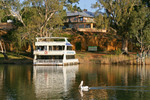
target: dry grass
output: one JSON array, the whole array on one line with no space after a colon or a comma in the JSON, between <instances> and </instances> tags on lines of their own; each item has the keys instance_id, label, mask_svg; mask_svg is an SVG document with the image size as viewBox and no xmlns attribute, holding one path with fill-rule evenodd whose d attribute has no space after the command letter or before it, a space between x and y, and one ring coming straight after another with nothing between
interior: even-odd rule
<instances>
[{"instance_id":1,"label":"dry grass","mask_svg":"<svg viewBox=\"0 0 150 100\"><path fill-rule=\"evenodd\" d=\"M131 54L130 56L122 55L115 55L107 54L95 53L83 52L85 53L79 52L78 52L76 57L79 59L80 63L90 63L105 64L120 64L133 65L137 64L136 55ZM146 58L146 64L150 64L150 58Z\"/></svg>"},{"instance_id":2,"label":"dry grass","mask_svg":"<svg viewBox=\"0 0 150 100\"><path fill-rule=\"evenodd\" d=\"M136 64L136 57L132 56L120 55L107 55L103 57L102 57L99 59L101 64L132 64L130 65L135 64Z\"/></svg>"},{"instance_id":3,"label":"dry grass","mask_svg":"<svg viewBox=\"0 0 150 100\"><path fill-rule=\"evenodd\" d=\"M148 65L150 65L150 57L148 57L145 59L145 63Z\"/></svg>"}]
</instances>

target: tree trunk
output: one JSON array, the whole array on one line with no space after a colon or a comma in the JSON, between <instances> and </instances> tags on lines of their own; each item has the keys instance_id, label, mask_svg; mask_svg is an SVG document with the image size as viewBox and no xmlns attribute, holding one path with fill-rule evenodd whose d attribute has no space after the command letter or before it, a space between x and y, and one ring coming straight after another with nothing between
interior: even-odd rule
<instances>
[{"instance_id":1,"label":"tree trunk","mask_svg":"<svg viewBox=\"0 0 150 100\"><path fill-rule=\"evenodd\" d=\"M31 50L31 57L33 57L33 49L34 51L33 47L33 44L34 43L30 42Z\"/></svg>"},{"instance_id":2,"label":"tree trunk","mask_svg":"<svg viewBox=\"0 0 150 100\"><path fill-rule=\"evenodd\" d=\"M127 39L123 39L122 42L122 54L128 54L128 40Z\"/></svg>"},{"instance_id":3,"label":"tree trunk","mask_svg":"<svg viewBox=\"0 0 150 100\"><path fill-rule=\"evenodd\" d=\"M6 53L2 53L4 57L5 60L8 60L9 59Z\"/></svg>"}]
</instances>

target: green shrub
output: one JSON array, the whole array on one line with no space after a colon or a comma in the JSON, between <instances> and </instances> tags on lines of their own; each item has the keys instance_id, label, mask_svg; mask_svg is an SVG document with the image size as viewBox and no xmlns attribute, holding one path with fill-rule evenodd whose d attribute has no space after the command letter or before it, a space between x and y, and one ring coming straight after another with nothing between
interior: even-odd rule
<instances>
[{"instance_id":1,"label":"green shrub","mask_svg":"<svg viewBox=\"0 0 150 100\"><path fill-rule=\"evenodd\" d=\"M121 49L119 49L113 52L117 55L120 55L122 53Z\"/></svg>"}]
</instances>

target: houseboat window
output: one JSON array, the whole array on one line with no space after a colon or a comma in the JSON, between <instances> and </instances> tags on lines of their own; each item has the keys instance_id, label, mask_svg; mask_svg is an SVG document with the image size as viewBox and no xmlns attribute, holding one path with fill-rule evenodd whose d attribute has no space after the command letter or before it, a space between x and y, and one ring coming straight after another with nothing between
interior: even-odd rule
<instances>
[{"instance_id":1,"label":"houseboat window","mask_svg":"<svg viewBox=\"0 0 150 100\"><path fill-rule=\"evenodd\" d=\"M52 51L52 46L49 46L49 51Z\"/></svg>"},{"instance_id":2,"label":"houseboat window","mask_svg":"<svg viewBox=\"0 0 150 100\"><path fill-rule=\"evenodd\" d=\"M59 49L58 46L53 46L53 50L58 50Z\"/></svg>"},{"instance_id":3,"label":"houseboat window","mask_svg":"<svg viewBox=\"0 0 150 100\"><path fill-rule=\"evenodd\" d=\"M67 46L67 50L72 50L72 46Z\"/></svg>"},{"instance_id":4,"label":"houseboat window","mask_svg":"<svg viewBox=\"0 0 150 100\"><path fill-rule=\"evenodd\" d=\"M53 46L53 50L64 50L65 46Z\"/></svg>"},{"instance_id":5,"label":"houseboat window","mask_svg":"<svg viewBox=\"0 0 150 100\"><path fill-rule=\"evenodd\" d=\"M65 46L59 46L59 50L64 50Z\"/></svg>"},{"instance_id":6,"label":"houseboat window","mask_svg":"<svg viewBox=\"0 0 150 100\"><path fill-rule=\"evenodd\" d=\"M48 56L37 56L37 59L50 59L50 57Z\"/></svg>"},{"instance_id":7,"label":"houseboat window","mask_svg":"<svg viewBox=\"0 0 150 100\"><path fill-rule=\"evenodd\" d=\"M36 46L36 50L43 51L43 50L47 50L47 46Z\"/></svg>"},{"instance_id":8,"label":"houseboat window","mask_svg":"<svg viewBox=\"0 0 150 100\"><path fill-rule=\"evenodd\" d=\"M45 56L39 56L38 54L37 59L50 59L48 60L57 59L61 59L62 60L63 59L63 55L59 55L55 56L51 55Z\"/></svg>"},{"instance_id":9,"label":"houseboat window","mask_svg":"<svg viewBox=\"0 0 150 100\"><path fill-rule=\"evenodd\" d=\"M66 59L75 59L75 56L73 55L66 55Z\"/></svg>"}]
</instances>

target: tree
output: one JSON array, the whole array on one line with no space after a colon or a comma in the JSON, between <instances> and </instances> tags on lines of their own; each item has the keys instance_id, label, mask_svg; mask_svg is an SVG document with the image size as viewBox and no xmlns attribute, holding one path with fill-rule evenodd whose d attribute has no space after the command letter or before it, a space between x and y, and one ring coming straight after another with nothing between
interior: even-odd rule
<instances>
[{"instance_id":1,"label":"tree","mask_svg":"<svg viewBox=\"0 0 150 100\"><path fill-rule=\"evenodd\" d=\"M73 8L72 7L72 4L79 1L80 0L26 0L22 1L18 0L1 0L0 3L3 8L7 10L7 16L11 15L12 16L22 23L23 24L17 27L18 28L14 32L17 39L16 43L23 44L18 42L23 42L24 40L28 41L31 46L31 48L33 48L32 45L34 41L36 36L51 36L52 33L56 32L55 28L56 29L60 29L60 26L63 25L63 18L65 14L64 6L65 7L69 9Z\"/></svg>"},{"instance_id":2,"label":"tree","mask_svg":"<svg viewBox=\"0 0 150 100\"><path fill-rule=\"evenodd\" d=\"M145 5L150 8L150 0L142 0L143 4L147 4Z\"/></svg>"},{"instance_id":3,"label":"tree","mask_svg":"<svg viewBox=\"0 0 150 100\"><path fill-rule=\"evenodd\" d=\"M132 17L130 21L131 21L130 33L132 33L133 37L135 37L137 41L137 45L140 46L141 53L145 50L149 48L150 44L150 12L148 8L143 5L140 6L135 8L137 9L132 13Z\"/></svg>"},{"instance_id":4,"label":"tree","mask_svg":"<svg viewBox=\"0 0 150 100\"><path fill-rule=\"evenodd\" d=\"M137 5L138 5L138 0L98 0L94 6L95 7L99 7L99 10L104 9L105 9L105 12L107 16L103 16L102 20L103 19L107 19L109 20L105 20L108 22L99 23L101 21L98 21L96 22L98 27L102 26L103 23L105 23L107 26L108 24L107 29L110 30L114 30L120 38L122 41L122 49L123 53L128 53L128 42L130 38L130 32L129 34L130 24L130 19L131 15L134 10L134 6Z\"/></svg>"}]
</instances>

